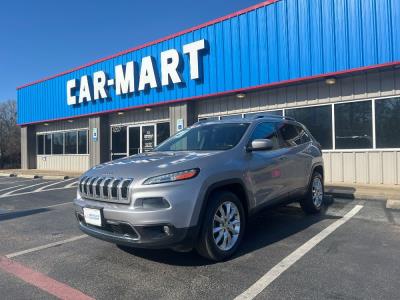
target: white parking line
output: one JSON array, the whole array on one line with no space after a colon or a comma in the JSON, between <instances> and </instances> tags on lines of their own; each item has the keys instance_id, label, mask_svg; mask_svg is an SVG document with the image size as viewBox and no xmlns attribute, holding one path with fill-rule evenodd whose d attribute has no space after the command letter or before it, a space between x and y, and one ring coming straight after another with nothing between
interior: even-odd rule
<instances>
[{"instance_id":1,"label":"white parking line","mask_svg":"<svg viewBox=\"0 0 400 300\"><path fill-rule=\"evenodd\" d=\"M245 291L241 294L234 299L236 300L253 299L266 288L286 270L294 264L312 249L337 229L344 224L359 212L363 207L362 205L356 205L353 209L341 218L333 223L309 240L286 257L271 269L263 276L256 282Z\"/></svg>"},{"instance_id":2,"label":"white parking line","mask_svg":"<svg viewBox=\"0 0 400 300\"><path fill-rule=\"evenodd\" d=\"M59 181L49 184L45 186L43 186L33 191L34 192L39 192L45 189L45 188L53 186L58 184L67 182L76 179L74 178L70 178L72 179L62 180L64 181Z\"/></svg>"},{"instance_id":3,"label":"white parking line","mask_svg":"<svg viewBox=\"0 0 400 300\"><path fill-rule=\"evenodd\" d=\"M21 251L8 254L4 257L11 258L15 257L45 249L61 245L71 242L76 241L89 236L85 235L80 235L74 237L56 242L51 243L44 245L28 249Z\"/></svg>"},{"instance_id":4,"label":"white parking line","mask_svg":"<svg viewBox=\"0 0 400 300\"><path fill-rule=\"evenodd\" d=\"M7 187L9 188L0 189L0 191L4 191L9 190L15 188L17 188L25 185L16 185L18 186Z\"/></svg>"},{"instance_id":5,"label":"white parking line","mask_svg":"<svg viewBox=\"0 0 400 300\"><path fill-rule=\"evenodd\" d=\"M41 185L48 183L48 180L47 182L43 182L31 185L25 186L24 187L13 190L1 195L0 198L4 197L9 196L13 193L17 191L23 190L29 188Z\"/></svg>"},{"instance_id":6,"label":"white parking line","mask_svg":"<svg viewBox=\"0 0 400 300\"><path fill-rule=\"evenodd\" d=\"M74 181L76 182L73 182L63 187L65 188L69 188L73 187L78 184L79 181Z\"/></svg>"},{"instance_id":7,"label":"white parking line","mask_svg":"<svg viewBox=\"0 0 400 300\"><path fill-rule=\"evenodd\" d=\"M26 180L22 180L6 181L0 181L0 185L12 184L17 183L24 183L32 181L38 181L38 179L28 179Z\"/></svg>"},{"instance_id":8,"label":"white parking line","mask_svg":"<svg viewBox=\"0 0 400 300\"><path fill-rule=\"evenodd\" d=\"M62 187L56 188L48 189L40 191L33 191L18 193L14 194L10 194L6 195L7 194L1 195L0 194L0 198L4 198L5 196L9 197L18 196L24 195L37 193L44 192L59 190L75 188L77 187L73 186L69 187L65 186L66 187Z\"/></svg>"}]
</instances>

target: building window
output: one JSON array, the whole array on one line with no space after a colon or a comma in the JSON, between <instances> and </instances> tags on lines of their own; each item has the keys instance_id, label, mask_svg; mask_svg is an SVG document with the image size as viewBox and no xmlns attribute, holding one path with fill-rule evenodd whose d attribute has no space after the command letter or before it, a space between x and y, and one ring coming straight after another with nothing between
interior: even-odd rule
<instances>
[{"instance_id":1,"label":"building window","mask_svg":"<svg viewBox=\"0 0 400 300\"><path fill-rule=\"evenodd\" d=\"M243 116L246 118L254 118L259 116L268 115L275 115L282 116L283 114L283 110L272 110L274 111L258 112L251 113L247 113Z\"/></svg>"},{"instance_id":2,"label":"building window","mask_svg":"<svg viewBox=\"0 0 400 300\"><path fill-rule=\"evenodd\" d=\"M304 108L286 109L285 112L285 116L293 117L297 121L305 125L314 137L321 145L322 149L332 149L332 105L325 105L323 106L317 106Z\"/></svg>"},{"instance_id":3,"label":"building window","mask_svg":"<svg viewBox=\"0 0 400 300\"><path fill-rule=\"evenodd\" d=\"M44 135L38 135L37 138L37 154L39 155L43 155L44 153Z\"/></svg>"},{"instance_id":4,"label":"building window","mask_svg":"<svg viewBox=\"0 0 400 300\"><path fill-rule=\"evenodd\" d=\"M62 133L53 133L52 138L52 154L63 154L63 148L64 138L64 134Z\"/></svg>"},{"instance_id":5,"label":"building window","mask_svg":"<svg viewBox=\"0 0 400 300\"><path fill-rule=\"evenodd\" d=\"M88 140L87 136L88 134L87 130L72 130L74 131L56 132L41 134L37 134L37 155L47 155L80 154L88 154Z\"/></svg>"},{"instance_id":6,"label":"building window","mask_svg":"<svg viewBox=\"0 0 400 300\"><path fill-rule=\"evenodd\" d=\"M65 135L65 154L77 154L77 133L76 131L72 131L70 132L66 132Z\"/></svg>"},{"instance_id":7,"label":"building window","mask_svg":"<svg viewBox=\"0 0 400 300\"><path fill-rule=\"evenodd\" d=\"M50 155L52 154L51 147L52 149L52 144L51 139L52 141L52 135L50 134L46 134L45 136L44 134L45 148L44 154L46 155Z\"/></svg>"},{"instance_id":8,"label":"building window","mask_svg":"<svg viewBox=\"0 0 400 300\"><path fill-rule=\"evenodd\" d=\"M158 123L157 126L157 145L161 144L164 141L170 137L170 123L168 122L164 122L166 123Z\"/></svg>"},{"instance_id":9,"label":"building window","mask_svg":"<svg viewBox=\"0 0 400 300\"><path fill-rule=\"evenodd\" d=\"M376 148L400 148L400 131L396 129L399 127L400 119L400 98L393 98L389 99L375 100L375 117L376 139Z\"/></svg>"},{"instance_id":10,"label":"building window","mask_svg":"<svg viewBox=\"0 0 400 300\"><path fill-rule=\"evenodd\" d=\"M78 131L78 154L88 154L88 140L87 136L88 134L87 130L80 130L82 131Z\"/></svg>"},{"instance_id":11,"label":"building window","mask_svg":"<svg viewBox=\"0 0 400 300\"><path fill-rule=\"evenodd\" d=\"M125 126L114 126L111 128L112 136L112 154L119 155L127 156L127 127Z\"/></svg>"},{"instance_id":12,"label":"building window","mask_svg":"<svg viewBox=\"0 0 400 300\"><path fill-rule=\"evenodd\" d=\"M362 102L357 102L338 104L334 104L335 114L335 139L336 149L358 149L371 148L373 147L372 126L372 101L360 101Z\"/></svg>"}]
</instances>

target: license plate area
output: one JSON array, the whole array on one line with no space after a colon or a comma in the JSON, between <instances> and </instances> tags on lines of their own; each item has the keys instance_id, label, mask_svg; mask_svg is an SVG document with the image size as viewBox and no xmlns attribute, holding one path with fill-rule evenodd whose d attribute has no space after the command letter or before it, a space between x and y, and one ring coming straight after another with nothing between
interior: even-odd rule
<instances>
[{"instance_id":1,"label":"license plate area","mask_svg":"<svg viewBox=\"0 0 400 300\"><path fill-rule=\"evenodd\" d=\"M91 208L85 207L84 209L83 207L83 212L85 221L87 224L96 226L100 227L103 225L103 221L102 210L100 209L95 208Z\"/></svg>"}]
</instances>

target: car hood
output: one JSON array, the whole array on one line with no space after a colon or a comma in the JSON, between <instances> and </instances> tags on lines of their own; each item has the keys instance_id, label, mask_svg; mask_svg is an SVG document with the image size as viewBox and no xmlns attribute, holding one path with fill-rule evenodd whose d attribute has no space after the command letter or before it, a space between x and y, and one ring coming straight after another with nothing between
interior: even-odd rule
<instances>
[{"instance_id":1,"label":"car hood","mask_svg":"<svg viewBox=\"0 0 400 300\"><path fill-rule=\"evenodd\" d=\"M173 172L180 171L193 168L200 167L212 156L216 156L222 152L220 151L212 151L208 152L202 151L181 151L177 152L154 152L144 153L104 163L94 167L85 173L84 176L98 176L111 177L134 178L135 181L144 179L150 177Z\"/></svg>"}]
</instances>

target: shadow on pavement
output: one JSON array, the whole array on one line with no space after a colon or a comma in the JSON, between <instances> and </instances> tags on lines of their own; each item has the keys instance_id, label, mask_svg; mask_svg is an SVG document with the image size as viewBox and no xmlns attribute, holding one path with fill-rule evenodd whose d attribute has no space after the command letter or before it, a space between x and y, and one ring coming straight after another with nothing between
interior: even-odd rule
<instances>
[{"instance_id":1,"label":"shadow on pavement","mask_svg":"<svg viewBox=\"0 0 400 300\"><path fill-rule=\"evenodd\" d=\"M0 214L0 221L10 220L13 219L24 217L36 214L45 212L50 211L50 209L44 208L39 208L37 209L33 209L20 211L14 212L9 212Z\"/></svg>"},{"instance_id":2,"label":"shadow on pavement","mask_svg":"<svg viewBox=\"0 0 400 300\"><path fill-rule=\"evenodd\" d=\"M298 233L323 220L332 219L340 219L340 217L326 215L324 211L317 215L305 215L300 208L289 205L261 211L252 217L247 224L246 233L245 237L238 251L233 258L242 256L280 241ZM205 259L200 256L194 251L183 253L179 253L172 250L166 249L159 250L149 249L132 248L121 246L117 246L122 250L130 254L146 259L155 261L161 263L180 266L199 266L213 264L215 263ZM325 200L327 206L333 203L333 198Z\"/></svg>"}]
</instances>

